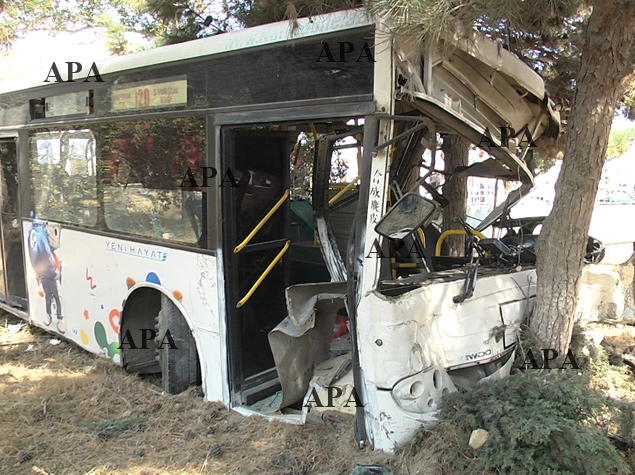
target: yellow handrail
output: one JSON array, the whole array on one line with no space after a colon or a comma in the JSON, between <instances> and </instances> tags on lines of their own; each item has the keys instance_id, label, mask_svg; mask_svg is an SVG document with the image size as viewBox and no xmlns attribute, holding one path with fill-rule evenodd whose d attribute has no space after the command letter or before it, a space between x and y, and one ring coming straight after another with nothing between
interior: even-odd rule
<instances>
[{"instance_id":1,"label":"yellow handrail","mask_svg":"<svg viewBox=\"0 0 635 475\"><path fill-rule=\"evenodd\" d=\"M450 235L465 235L468 233L463 229L451 229L447 230L440 235L436 243L435 256L441 256L441 249L443 241ZM485 236L477 230L471 230L471 233L476 236L480 239L485 239Z\"/></svg>"},{"instance_id":2,"label":"yellow handrail","mask_svg":"<svg viewBox=\"0 0 635 475\"><path fill-rule=\"evenodd\" d=\"M267 276L277 262L281 259L288 249L290 245L290 240L287 240L283 248L265 270L247 293L241 300L237 303L236 308L242 307L250 298L257 289L262 282Z\"/></svg>"},{"instance_id":3,"label":"yellow handrail","mask_svg":"<svg viewBox=\"0 0 635 475\"><path fill-rule=\"evenodd\" d=\"M314 141L317 141L318 135L318 134L317 130L315 126L312 122L310 123L309 124L314 137Z\"/></svg>"},{"instance_id":4,"label":"yellow handrail","mask_svg":"<svg viewBox=\"0 0 635 475\"><path fill-rule=\"evenodd\" d=\"M418 228L417 229L418 235L420 236L421 242L423 247L425 248L426 244L425 234L424 233L420 227Z\"/></svg>"},{"instance_id":5,"label":"yellow handrail","mask_svg":"<svg viewBox=\"0 0 635 475\"><path fill-rule=\"evenodd\" d=\"M397 268L416 268L418 265L418 263L414 262L408 262L406 263L396 263Z\"/></svg>"},{"instance_id":6,"label":"yellow handrail","mask_svg":"<svg viewBox=\"0 0 635 475\"><path fill-rule=\"evenodd\" d=\"M272 208L243 241L238 245L234 248L234 253L239 253L251 240L255 235L285 201L289 195L289 190L286 190L281 198Z\"/></svg>"},{"instance_id":7,"label":"yellow handrail","mask_svg":"<svg viewBox=\"0 0 635 475\"><path fill-rule=\"evenodd\" d=\"M347 185L334 196L329 200L328 205L330 206L336 202L340 197L348 191L355 186L356 182L360 180L362 176L357 176L352 182Z\"/></svg>"}]
</instances>

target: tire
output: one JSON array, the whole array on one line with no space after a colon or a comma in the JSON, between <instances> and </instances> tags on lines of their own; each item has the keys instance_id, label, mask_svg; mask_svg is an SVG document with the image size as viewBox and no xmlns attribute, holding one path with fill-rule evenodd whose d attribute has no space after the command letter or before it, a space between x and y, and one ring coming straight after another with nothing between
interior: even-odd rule
<instances>
[{"instance_id":1,"label":"tire","mask_svg":"<svg viewBox=\"0 0 635 475\"><path fill-rule=\"evenodd\" d=\"M185 319L172 301L163 294L161 300L161 310L158 316L159 327L157 344L159 348L159 361L161 369L163 390L168 393L175 394L182 392L191 386L199 384L200 378L200 373L195 340Z\"/></svg>"},{"instance_id":2,"label":"tire","mask_svg":"<svg viewBox=\"0 0 635 475\"><path fill-rule=\"evenodd\" d=\"M584 259L585 263L589 264L594 263L600 263L605 256L606 250L604 245L598 240L590 236L589 236L586 250L586 254Z\"/></svg>"}]
</instances>

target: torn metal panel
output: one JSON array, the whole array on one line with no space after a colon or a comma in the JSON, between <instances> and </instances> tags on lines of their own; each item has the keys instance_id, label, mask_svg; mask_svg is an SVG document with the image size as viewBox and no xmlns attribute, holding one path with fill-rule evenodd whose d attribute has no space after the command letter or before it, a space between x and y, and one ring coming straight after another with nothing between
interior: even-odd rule
<instances>
[{"instance_id":1,"label":"torn metal panel","mask_svg":"<svg viewBox=\"0 0 635 475\"><path fill-rule=\"evenodd\" d=\"M320 301L327 300L342 299L345 295L347 285L343 282L323 282L325 283L306 284L302 284L291 286L286 289L286 296L288 316L295 325L301 326L312 325L310 320L315 318L315 306ZM342 307L341 303L338 308Z\"/></svg>"},{"instance_id":2,"label":"torn metal panel","mask_svg":"<svg viewBox=\"0 0 635 475\"><path fill-rule=\"evenodd\" d=\"M517 58L511 53L503 48L501 44L494 42L475 32L470 37L454 43L469 55L493 69L508 77L511 82L520 86L538 98L543 98L546 93L544 83L541 77L528 66Z\"/></svg>"},{"instance_id":3,"label":"torn metal panel","mask_svg":"<svg viewBox=\"0 0 635 475\"><path fill-rule=\"evenodd\" d=\"M292 286L286 289L288 316L275 328L269 334L269 340L282 389L282 398L279 407L283 408L304 398L316 365L330 358L329 346L331 342L335 317L338 309L343 307L346 289L346 282L306 284Z\"/></svg>"},{"instance_id":4,"label":"torn metal panel","mask_svg":"<svg viewBox=\"0 0 635 475\"><path fill-rule=\"evenodd\" d=\"M441 397L459 387L471 388L484 378L507 376L511 367L508 359L515 346L517 326L523 321L531 307L536 285L535 270L524 270L519 272L482 276L477 282L473 297L461 303L455 303L452 298L461 292L462 279L440 282L423 282L416 288L396 297L387 297L375 291L366 294L360 303L359 312L364 314L364 318L358 320L359 328L361 363L372 416L370 420L375 449L391 451L414 435L413 420L432 424ZM391 394L393 403L389 407L384 395L387 391Z\"/></svg>"},{"instance_id":5,"label":"torn metal panel","mask_svg":"<svg viewBox=\"0 0 635 475\"><path fill-rule=\"evenodd\" d=\"M456 177L465 177L474 176L488 178L496 178L506 180L515 180L517 177L512 171L494 159L488 159L484 161L475 163L467 167L463 168L456 173Z\"/></svg>"},{"instance_id":6,"label":"torn metal panel","mask_svg":"<svg viewBox=\"0 0 635 475\"><path fill-rule=\"evenodd\" d=\"M402 35L395 38L395 58L397 69L402 78L399 88L398 96L436 121L441 132L461 134L475 144L484 145L488 151L502 161L516 179L525 182L532 182L531 174L523 161L529 145L526 135L510 140L503 140L500 128L506 128L507 136L513 136L526 129L534 141L546 131L553 135L558 133L559 115L552 107L540 76L511 54L490 41L476 35L468 41L457 41L454 48L444 52L438 47L421 47ZM482 140L486 129L491 139Z\"/></svg>"},{"instance_id":7,"label":"torn metal panel","mask_svg":"<svg viewBox=\"0 0 635 475\"><path fill-rule=\"evenodd\" d=\"M433 97L415 92L412 105L430 117L434 117L438 125L439 130L460 135L466 138L473 143L479 144L483 138L486 128L482 124L484 119L470 118L443 102ZM513 173L517 180L533 184L533 175L524 162L506 148L500 146L500 131L492 125L492 128L488 128L494 142L499 146L487 148L489 153L498 159ZM503 124L496 127L507 126Z\"/></svg>"},{"instance_id":8,"label":"torn metal panel","mask_svg":"<svg viewBox=\"0 0 635 475\"><path fill-rule=\"evenodd\" d=\"M313 206L315 214L315 221L317 234L321 252L328 270L333 280L339 282L346 281L346 268L338 247L336 240L329 222L328 193L331 168L331 160L334 141L328 140L317 140L315 143L315 153L313 175Z\"/></svg>"},{"instance_id":9,"label":"torn metal panel","mask_svg":"<svg viewBox=\"0 0 635 475\"><path fill-rule=\"evenodd\" d=\"M315 368L314 375L309 385L308 396L314 393L324 407L320 407L316 404L312 404L310 408L306 403L303 408L303 413L308 414L309 410L319 412L336 411L354 415L356 410L353 393L354 389L354 381L352 369L352 361L350 353L323 362ZM337 393L339 397L334 397Z\"/></svg>"},{"instance_id":10,"label":"torn metal panel","mask_svg":"<svg viewBox=\"0 0 635 475\"><path fill-rule=\"evenodd\" d=\"M458 51L443 62L443 66L463 83L469 85L477 97L501 117L509 120L509 126L519 131L527 124L527 120L533 118L533 112L529 106L506 79L494 69L462 52Z\"/></svg>"},{"instance_id":11,"label":"torn metal panel","mask_svg":"<svg viewBox=\"0 0 635 475\"><path fill-rule=\"evenodd\" d=\"M347 292L346 307L348 311L350 332L352 337L351 345L353 369L354 385L358 395L365 401L366 397L360 361L360 350L357 325L357 311L362 293L362 281L366 231L366 227L373 156L375 155L372 151L378 140L379 122L378 116L366 116L363 143L364 147L361 173L360 196L352 230L349 239L346 258L347 282ZM367 414L363 407L357 407L354 421L354 432L359 445L365 445L367 441Z\"/></svg>"}]
</instances>

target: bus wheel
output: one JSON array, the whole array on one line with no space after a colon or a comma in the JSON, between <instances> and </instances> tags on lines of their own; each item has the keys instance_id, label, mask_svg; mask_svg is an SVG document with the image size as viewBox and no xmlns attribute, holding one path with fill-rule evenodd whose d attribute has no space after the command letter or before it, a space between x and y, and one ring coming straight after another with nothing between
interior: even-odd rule
<instances>
[{"instance_id":1,"label":"bus wheel","mask_svg":"<svg viewBox=\"0 0 635 475\"><path fill-rule=\"evenodd\" d=\"M195 340L187 323L174 303L162 294L161 301L161 310L158 316L158 328L159 362L161 369L163 390L168 393L175 394L182 392L190 386L200 384L200 373Z\"/></svg>"}]
</instances>

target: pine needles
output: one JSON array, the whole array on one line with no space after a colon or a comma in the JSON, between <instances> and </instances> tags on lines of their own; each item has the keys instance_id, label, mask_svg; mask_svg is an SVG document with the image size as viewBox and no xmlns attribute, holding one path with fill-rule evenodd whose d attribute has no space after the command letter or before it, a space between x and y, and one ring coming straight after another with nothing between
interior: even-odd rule
<instances>
[{"instance_id":1,"label":"pine needles","mask_svg":"<svg viewBox=\"0 0 635 475\"><path fill-rule=\"evenodd\" d=\"M576 371L558 371L544 372L532 371L516 375L490 384L468 393L457 393L445 398L440 423L433 431L420 433L413 444L431 449L436 455L435 466L439 473L566 473L570 474L591 473L629 473L628 467L603 431L592 422L607 412L605 395L589 388L589 374ZM469 448L467 444L471 431L479 428L487 430L490 436L484 446L476 451ZM415 457L409 468L414 471L419 468Z\"/></svg>"}]
</instances>

